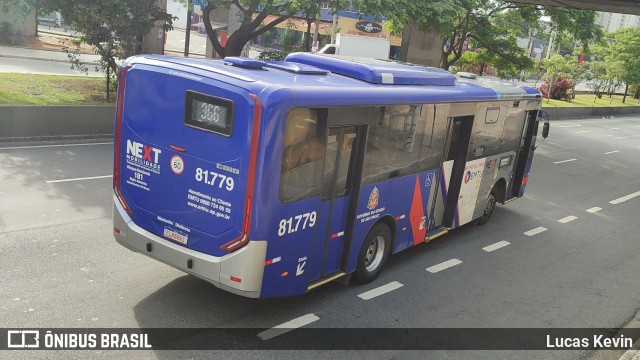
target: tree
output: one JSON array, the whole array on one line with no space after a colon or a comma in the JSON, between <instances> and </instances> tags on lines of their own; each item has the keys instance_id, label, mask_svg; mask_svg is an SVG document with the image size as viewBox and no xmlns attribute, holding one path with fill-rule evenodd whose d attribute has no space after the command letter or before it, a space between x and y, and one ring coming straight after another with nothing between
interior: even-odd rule
<instances>
[{"instance_id":1,"label":"tree","mask_svg":"<svg viewBox=\"0 0 640 360\"><path fill-rule=\"evenodd\" d=\"M104 62L113 72L117 71L116 58L124 58L141 52L142 38L157 24L170 31L173 18L157 5L155 0L104 0L100 1L84 0L0 0L6 3L16 3L22 11L27 12L36 7L40 13L59 12L79 35L78 40L94 47Z\"/></svg>"},{"instance_id":2,"label":"tree","mask_svg":"<svg viewBox=\"0 0 640 360\"><path fill-rule=\"evenodd\" d=\"M605 62L616 64L618 70L616 76L619 81L625 84L625 90L623 100L623 104L626 100L627 92L630 85L635 85L640 84L640 29L636 28L629 28L619 30L612 35L613 40L609 47L609 51L605 58Z\"/></svg>"},{"instance_id":3,"label":"tree","mask_svg":"<svg viewBox=\"0 0 640 360\"><path fill-rule=\"evenodd\" d=\"M587 39L597 27L586 24L580 28L577 22L585 20L585 14L574 11L564 11L549 7L512 3L504 1L490 0L442 0L438 1L388 0L361 0L363 11L385 16L396 30L406 23L416 23L421 30L434 29L443 37L441 67L446 69L457 62L468 48L481 48L504 63L508 63L519 69L525 69L533 65L531 61L516 44L516 36L528 33L528 29L539 28L538 19L545 14L558 19L560 28L575 32L580 39ZM591 24L595 22L594 14ZM587 20L593 15L588 15Z\"/></svg>"},{"instance_id":4,"label":"tree","mask_svg":"<svg viewBox=\"0 0 640 360\"><path fill-rule=\"evenodd\" d=\"M220 57L233 56L239 56L246 43L272 29L288 19L302 9L308 4L303 0L284 1L282 2L274 0L210 0L203 10L204 23L207 35L212 44L215 51ZM212 12L217 9L225 8L229 9L233 6L239 10L238 16L240 23L240 27L230 35L224 48L218 39L216 31L213 28L210 19ZM265 24L262 23L270 16L272 16L271 21Z\"/></svg>"}]
</instances>

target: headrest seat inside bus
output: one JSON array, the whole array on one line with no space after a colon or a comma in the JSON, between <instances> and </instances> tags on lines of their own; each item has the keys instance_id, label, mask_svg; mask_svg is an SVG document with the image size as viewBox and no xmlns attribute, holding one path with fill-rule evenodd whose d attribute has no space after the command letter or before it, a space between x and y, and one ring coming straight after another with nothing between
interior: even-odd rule
<instances>
[{"instance_id":1,"label":"headrest seat inside bus","mask_svg":"<svg viewBox=\"0 0 640 360\"><path fill-rule=\"evenodd\" d=\"M293 62L312 66L324 69L330 72L376 84L403 85L421 85L444 86L455 86L455 76L445 70L385 60L351 57L345 57L332 55L304 53L292 53L286 57L285 62Z\"/></svg>"}]
</instances>

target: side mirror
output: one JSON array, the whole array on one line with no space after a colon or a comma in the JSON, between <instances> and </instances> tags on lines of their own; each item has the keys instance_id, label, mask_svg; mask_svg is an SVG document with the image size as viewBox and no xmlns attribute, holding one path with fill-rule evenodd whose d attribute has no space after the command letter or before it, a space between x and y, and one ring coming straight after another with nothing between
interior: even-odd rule
<instances>
[{"instance_id":1,"label":"side mirror","mask_svg":"<svg viewBox=\"0 0 640 360\"><path fill-rule=\"evenodd\" d=\"M549 122L545 122L543 125L542 136L545 140L548 137L550 128L550 124Z\"/></svg>"}]
</instances>

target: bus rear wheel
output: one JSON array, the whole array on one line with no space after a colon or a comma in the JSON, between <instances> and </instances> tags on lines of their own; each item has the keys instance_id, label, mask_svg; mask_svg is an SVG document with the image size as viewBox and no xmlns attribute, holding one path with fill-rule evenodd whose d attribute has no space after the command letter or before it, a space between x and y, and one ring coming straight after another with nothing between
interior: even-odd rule
<instances>
[{"instance_id":1,"label":"bus rear wheel","mask_svg":"<svg viewBox=\"0 0 640 360\"><path fill-rule=\"evenodd\" d=\"M493 190L488 196L487 202L482 216L477 219L476 222L477 225L483 225L487 223L492 215L496 206L496 200Z\"/></svg>"},{"instance_id":2,"label":"bus rear wheel","mask_svg":"<svg viewBox=\"0 0 640 360\"><path fill-rule=\"evenodd\" d=\"M376 224L369 233L364 241L359 253L355 275L355 280L361 284L366 284L374 280L379 274L383 266L386 262L391 252L391 232L386 224Z\"/></svg>"}]
</instances>

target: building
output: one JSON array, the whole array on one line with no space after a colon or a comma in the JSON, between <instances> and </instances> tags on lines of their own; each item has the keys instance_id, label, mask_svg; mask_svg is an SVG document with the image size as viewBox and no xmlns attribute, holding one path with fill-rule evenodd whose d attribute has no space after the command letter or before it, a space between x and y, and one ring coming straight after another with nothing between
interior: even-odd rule
<instances>
[{"instance_id":1,"label":"building","mask_svg":"<svg viewBox=\"0 0 640 360\"><path fill-rule=\"evenodd\" d=\"M609 32L614 32L620 29L625 28L640 27L640 16L636 15L602 12L598 12L596 23L603 27L603 30Z\"/></svg>"}]
</instances>

